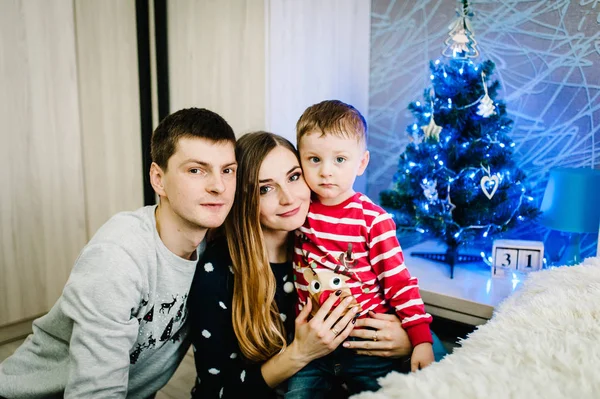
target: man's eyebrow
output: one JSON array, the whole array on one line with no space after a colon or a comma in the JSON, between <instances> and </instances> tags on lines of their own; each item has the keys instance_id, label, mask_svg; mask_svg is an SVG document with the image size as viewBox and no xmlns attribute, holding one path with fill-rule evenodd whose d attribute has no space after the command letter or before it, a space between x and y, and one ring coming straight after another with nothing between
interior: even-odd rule
<instances>
[{"instance_id":1,"label":"man's eyebrow","mask_svg":"<svg viewBox=\"0 0 600 399\"><path fill-rule=\"evenodd\" d=\"M209 163L197 159L191 158L184 160L183 164L192 163L198 164L204 166L210 166Z\"/></svg>"},{"instance_id":2,"label":"man's eyebrow","mask_svg":"<svg viewBox=\"0 0 600 399\"><path fill-rule=\"evenodd\" d=\"M210 163L191 158L184 161L183 164L193 163L196 164L203 166L207 168L212 168L212 166ZM220 166L222 168L234 166L237 166L237 163L238 162L234 161Z\"/></svg>"},{"instance_id":3,"label":"man's eyebrow","mask_svg":"<svg viewBox=\"0 0 600 399\"><path fill-rule=\"evenodd\" d=\"M286 173L286 175L291 173L295 171L296 169L300 169L300 167L301 166L297 165L293 167ZM259 180L259 183L264 183L272 181L273 179L268 178L270 179Z\"/></svg>"}]
</instances>

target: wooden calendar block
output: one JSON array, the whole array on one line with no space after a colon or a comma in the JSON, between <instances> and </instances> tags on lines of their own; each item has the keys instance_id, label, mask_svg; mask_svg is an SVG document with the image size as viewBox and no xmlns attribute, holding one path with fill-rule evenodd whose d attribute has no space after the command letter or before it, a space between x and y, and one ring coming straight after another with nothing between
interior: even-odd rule
<instances>
[{"instance_id":1,"label":"wooden calendar block","mask_svg":"<svg viewBox=\"0 0 600 399\"><path fill-rule=\"evenodd\" d=\"M518 253L517 269L525 272L541 270L542 266L542 261L539 256L543 255L541 251L531 250L519 250Z\"/></svg>"},{"instance_id":2,"label":"wooden calendar block","mask_svg":"<svg viewBox=\"0 0 600 399\"><path fill-rule=\"evenodd\" d=\"M519 251L517 249L500 247L494 249L494 266L509 269L517 269Z\"/></svg>"},{"instance_id":3,"label":"wooden calendar block","mask_svg":"<svg viewBox=\"0 0 600 399\"><path fill-rule=\"evenodd\" d=\"M508 273L513 271L524 272L536 271L542 269L544 251L544 247L543 243L539 241L517 240L508 240L503 239L499 240L495 240L493 246L493 252L492 277L504 277Z\"/></svg>"}]
</instances>

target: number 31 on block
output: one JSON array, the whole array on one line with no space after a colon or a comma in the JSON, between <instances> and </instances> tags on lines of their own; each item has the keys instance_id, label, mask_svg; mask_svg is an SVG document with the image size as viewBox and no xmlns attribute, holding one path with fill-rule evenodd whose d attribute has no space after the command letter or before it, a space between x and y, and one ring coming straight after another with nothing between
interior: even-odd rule
<instances>
[{"instance_id":1,"label":"number 31 on block","mask_svg":"<svg viewBox=\"0 0 600 399\"><path fill-rule=\"evenodd\" d=\"M544 255L544 246L542 242L538 241L516 240L495 240L493 246L493 258L492 275L497 277L504 276L507 271L514 270L522 272L536 271L541 269Z\"/></svg>"}]
</instances>

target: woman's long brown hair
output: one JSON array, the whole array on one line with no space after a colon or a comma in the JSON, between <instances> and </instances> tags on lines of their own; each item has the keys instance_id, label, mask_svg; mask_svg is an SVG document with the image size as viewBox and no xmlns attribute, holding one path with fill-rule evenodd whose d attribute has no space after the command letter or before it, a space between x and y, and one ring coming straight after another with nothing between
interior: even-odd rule
<instances>
[{"instance_id":1,"label":"woman's long brown hair","mask_svg":"<svg viewBox=\"0 0 600 399\"><path fill-rule=\"evenodd\" d=\"M277 146L283 146L298 155L293 145L283 137L267 132L255 132L243 135L236 143L236 158L238 163L237 184L234 203L225 223L225 229L235 276L232 310L233 327L243 355L256 363L265 361L286 348L285 331L275 301L276 281L271 269L260 221L259 170L266 156Z\"/></svg>"}]
</instances>

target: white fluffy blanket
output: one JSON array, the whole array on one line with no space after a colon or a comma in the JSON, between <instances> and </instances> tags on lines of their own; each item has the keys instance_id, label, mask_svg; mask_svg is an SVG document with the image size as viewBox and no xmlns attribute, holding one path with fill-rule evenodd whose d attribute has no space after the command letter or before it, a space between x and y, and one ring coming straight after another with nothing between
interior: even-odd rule
<instances>
[{"instance_id":1,"label":"white fluffy blanket","mask_svg":"<svg viewBox=\"0 0 600 399\"><path fill-rule=\"evenodd\" d=\"M533 273L525 281L522 287L500 304L491 320L469 335L454 352L438 362L421 371L407 375L392 373L380 380L382 387L379 391L354 395L351 399L416 398L420 399L437 398L503 398L547 399L552 398L600 398L600 258L588 258L581 265L569 267L564 266Z\"/></svg>"}]
</instances>

